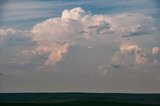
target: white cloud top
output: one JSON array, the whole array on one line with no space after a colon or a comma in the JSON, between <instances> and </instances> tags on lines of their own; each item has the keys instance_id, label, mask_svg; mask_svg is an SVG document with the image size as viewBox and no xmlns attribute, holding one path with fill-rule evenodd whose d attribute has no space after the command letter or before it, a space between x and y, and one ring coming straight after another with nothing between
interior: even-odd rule
<instances>
[{"instance_id":1,"label":"white cloud top","mask_svg":"<svg viewBox=\"0 0 160 106\"><path fill-rule=\"evenodd\" d=\"M76 7L78 8L74 8L70 10L64 10L62 13L62 14L61 18L64 19L72 19L77 20L81 19L90 15L90 12L88 12L84 11L81 7Z\"/></svg>"}]
</instances>

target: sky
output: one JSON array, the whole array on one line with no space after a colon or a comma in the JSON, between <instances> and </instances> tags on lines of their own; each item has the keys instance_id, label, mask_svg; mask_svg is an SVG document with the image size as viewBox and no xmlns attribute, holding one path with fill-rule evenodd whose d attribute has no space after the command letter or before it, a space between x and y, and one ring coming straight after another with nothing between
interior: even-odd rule
<instances>
[{"instance_id":1,"label":"sky","mask_svg":"<svg viewBox=\"0 0 160 106\"><path fill-rule=\"evenodd\" d=\"M0 92L79 92L101 92L124 93L160 93L160 11L160 0L0 0Z\"/></svg>"}]
</instances>

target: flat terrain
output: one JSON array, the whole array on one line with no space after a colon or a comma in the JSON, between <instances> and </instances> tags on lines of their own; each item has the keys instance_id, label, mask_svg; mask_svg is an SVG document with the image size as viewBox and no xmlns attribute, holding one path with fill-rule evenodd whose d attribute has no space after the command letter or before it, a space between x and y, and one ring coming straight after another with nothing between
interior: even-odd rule
<instances>
[{"instance_id":1,"label":"flat terrain","mask_svg":"<svg viewBox=\"0 0 160 106\"><path fill-rule=\"evenodd\" d=\"M43 105L62 106L150 106L154 105L156 106L160 105L160 94L132 94L114 93L1 93L0 96L0 105L9 106L15 106L13 105L19 106L38 105Z\"/></svg>"}]
</instances>

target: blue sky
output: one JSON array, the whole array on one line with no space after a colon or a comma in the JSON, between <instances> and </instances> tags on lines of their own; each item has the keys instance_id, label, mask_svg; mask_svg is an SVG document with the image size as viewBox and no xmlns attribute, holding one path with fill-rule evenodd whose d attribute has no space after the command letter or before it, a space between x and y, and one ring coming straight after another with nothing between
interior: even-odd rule
<instances>
[{"instance_id":1,"label":"blue sky","mask_svg":"<svg viewBox=\"0 0 160 106\"><path fill-rule=\"evenodd\" d=\"M159 17L159 13L158 12L160 7L158 6L159 2L158 0L138 0L140 1L134 0L136 1L130 0L123 0L119 1L105 0L97 1L99 0L86 0L88 1L82 0L35 0L23 0L25 1L17 0L5 0L7 1L1 0L3 1L0 1L2 6L0 7L1 11L1 27L6 27L25 28L29 28L33 26L35 24L39 22L41 22L49 18L57 16L60 16L62 11L66 9L70 9L76 7L82 7L82 8L95 14L116 14L129 12L134 13L141 12L145 14L150 14L154 16L155 17ZM145 6L144 4L145 2Z\"/></svg>"},{"instance_id":2,"label":"blue sky","mask_svg":"<svg viewBox=\"0 0 160 106\"><path fill-rule=\"evenodd\" d=\"M0 92L111 92L156 93L160 93L160 38L159 34L160 32L160 13L159 0L0 0Z\"/></svg>"}]
</instances>

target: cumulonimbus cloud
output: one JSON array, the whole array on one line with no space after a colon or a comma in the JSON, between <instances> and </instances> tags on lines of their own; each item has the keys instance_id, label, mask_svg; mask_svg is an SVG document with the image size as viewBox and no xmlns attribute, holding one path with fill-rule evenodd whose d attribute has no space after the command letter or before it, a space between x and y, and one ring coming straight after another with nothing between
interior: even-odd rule
<instances>
[{"instance_id":1,"label":"cumulonimbus cloud","mask_svg":"<svg viewBox=\"0 0 160 106\"><path fill-rule=\"evenodd\" d=\"M78 43L76 42L80 39L85 39L87 43L87 39L98 37L111 35L112 36L118 36L122 37L125 36L125 37L145 35L150 34L156 29L154 26L154 20L151 16L147 16L142 14L130 14L108 15L94 15L92 14L88 11L83 10L81 7L77 7L69 10L65 10L63 11L61 16L48 19L45 21L34 25L30 32L30 33L27 37L31 39L27 42L32 42L29 48L25 47L27 48L20 49L17 54L20 54L23 58L21 61L26 58L24 58L25 56L28 58L37 55L47 55L47 59L46 57L45 60L42 65L53 65L62 60L63 56L68 50L68 48L74 43ZM134 45L130 44L125 44L121 46L119 50L112 59L114 63L115 62L119 61L118 64L125 64L128 55L134 54L135 55L130 58L134 58L134 62L138 64L144 64L148 61L145 55L141 50L139 46L135 44ZM1 29L0 32L0 40L4 39L6 35L13 35L19 33L25 34L26 32L27 31L18 30L6 29L8 30ZM29 58L29 60L25 62L21 62L24 64L29 62L33 60ZM157 50L155 47L153 50L153 55ZM12 60L16 60L18 59L14 59ZM18 56L16 58L20 55L16 55Z\"/></svg>"}]
</instances>

